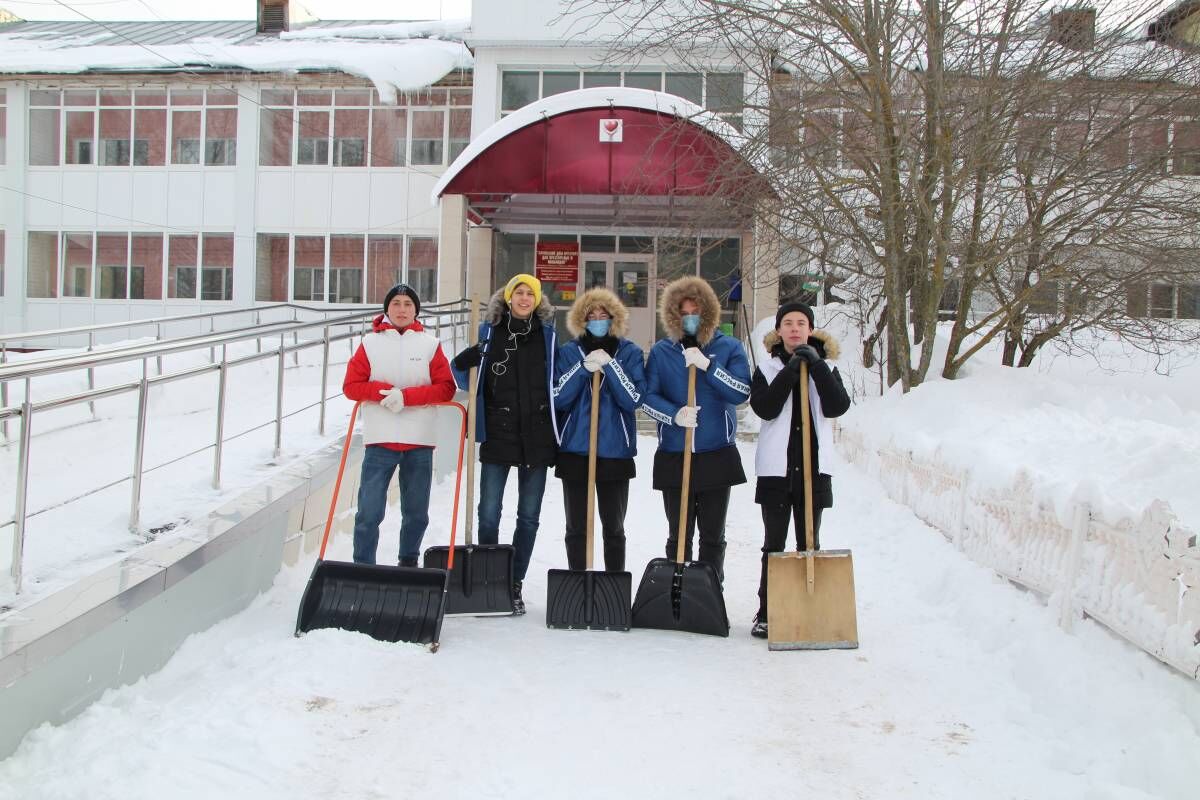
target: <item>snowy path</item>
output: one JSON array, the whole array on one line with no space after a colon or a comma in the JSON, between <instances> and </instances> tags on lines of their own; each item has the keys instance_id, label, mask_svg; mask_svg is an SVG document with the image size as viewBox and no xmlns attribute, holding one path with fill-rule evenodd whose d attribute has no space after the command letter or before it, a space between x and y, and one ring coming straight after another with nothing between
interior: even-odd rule
<instances>
[{"instance_id":1,"label":"snowy path","mask_svg":"<svg viewBox=\"0 0 1200 800\"><path fill-rule=\"evenodd\" d=\"M525 591L531 612L524 618L446 619L440 653L335 631L318 631L296 641L290 633L309 564L281 573L274 588L246 612L188 640L165 670L134 686L111 692L69 725L33 732L14 756L0 764L0 798L120 798L124 800L175 798L613 797L1012 798L1195 798L1200 779L1200 687L1086 622L1067 636L1044 605L971 563L858 472L836 478L837 506L826 516L825 544L854 549L862 647L856 651L772 653L747 634L756 599L760 523L751 485L736 488L730 515L726 594L733 630L729 640L651 631L620 633L550 631L544 627L545 569L562 565L561 492L556 479L548 483L541 535ZM644 439L628 520L634 586L648 558L657 555L666 530L659 497L648 488L652 440ZM396 524L386 523L382 554L394 548ZM425 541L441 544L445 521ZM435 491L435 503L446 499L448 483ZM511 530L511 490L503 530Z\"/></svg>"}]
</instances>

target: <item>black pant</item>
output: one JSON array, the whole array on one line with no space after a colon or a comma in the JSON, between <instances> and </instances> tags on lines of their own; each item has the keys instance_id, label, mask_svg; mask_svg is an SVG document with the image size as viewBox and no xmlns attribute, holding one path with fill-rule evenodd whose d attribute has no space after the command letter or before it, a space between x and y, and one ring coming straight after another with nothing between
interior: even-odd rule
<instances>
[{"instance_id":1,"label":"black pant","mask_svg":"<svg viewBox=\"0 0 1200 800\"><path fill-rule=\"evenodd\" d=\"M724 578L723 565L725 549L725 522L730 493L729 486L703 491L690 491L688 501L688 514L685 537L684 560L691 561L694 532L698 525L700 538L698 560L711 564L722 582ZM668 488L662 490L665 510L669 525L669 533L665 549L667 558L675 561L678 544L678 522L680 514L681 488Z\"/></svg>"},{"instance_id":2,"label":"black pant","mask_svg":"<svg viewBox=\"0 0 1200 800\"><path fill-rule=\"evenodd\" d=\"M596 483L597 503L603 534L603 551L606 571L623 571L625 560L625 542L624 523L628 502L629 480L617 480ZM586 563L587 484L585 480L562 479L566 524L565 542L569 569L574 570L585 570Z\"/></svg>"},{"instance_id":3,"label":"black pant","mask_svg":"<svg viewBox=\"0 0 1200 800\"><path fill-rule=\"evenodd\" d=\"M762 549L760 582L758 594L760 618L765 619L767 610L767 579L769 554L783 551L786 547L790 521L795 520L796 540L796 548L799 552L805 549L805 528L803 495L799 497L792 496L790 502L769 502L761 504L761 511L764 525L764 543ZM813 550L819 550L819 534L823 508L813 508Z\"/></svg>"}]
</instances>

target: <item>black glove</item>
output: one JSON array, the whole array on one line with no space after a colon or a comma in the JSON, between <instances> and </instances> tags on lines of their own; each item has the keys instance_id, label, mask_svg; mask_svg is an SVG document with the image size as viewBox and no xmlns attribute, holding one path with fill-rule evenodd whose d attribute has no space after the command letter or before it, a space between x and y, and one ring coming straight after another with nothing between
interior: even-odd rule
<instances>
[{"instance_id":1,"label":"black glove","mask_svg":"<svg viewBox=\"0 0 1200 800\"><path fill-rule=\"evenodd\" d=\"M452 362L454 367L459 370L468 370L473 367L477 367L481 364L482 358L482 353L478 344L466 348L456 355Z\"/></svg>"},{"instance_id":2,"label":"black glove","mask_svg":"<svg viewBox=\"0 0 1200 800\"><path fill-rule=\"evenodd\" d=\"M798 372L802 363L811 366L821 360L819 354L813 346L809 345L802 345L796 349L787 364L788 368Z\"/></svg>"}]
</instances>

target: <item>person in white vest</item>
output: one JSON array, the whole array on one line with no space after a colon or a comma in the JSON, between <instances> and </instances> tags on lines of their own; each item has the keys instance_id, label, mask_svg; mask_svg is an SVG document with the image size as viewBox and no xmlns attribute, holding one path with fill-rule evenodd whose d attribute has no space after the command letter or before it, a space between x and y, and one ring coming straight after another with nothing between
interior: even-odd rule
<instances>
[{"instance_id":1,"label":"person in white vest","mask_svg":"<svg viewBox=\"0 0 1200 800\"><path fill-rule=\"evenodd\" d=\"M342 390L349 399L362 402L364 452L354 529L353 558L355 563L375 564L380 525L385 515L388 488L393 474L399 470L401 521L398 566L417 567L420 546L427 526L436 425L434 404L450 401L455 393L454 379L438 339L424 330L419 321L420 300L416 292L406 284L398 284L389 290L384 301L384 312L373 320L373 331L366 336L348 364Z\"/></svg>"},{"instance_id":2,"label":"person in white vest","mask_svg":"<svg viewBox=\"0 0 1200 800\"><path fill-rule=\"evenodd\" d=\"M755 461L757 480L755 501L760 504L764 527L759 593L759 609L752 624L751 635L762 639L768 636L767 599L767 566L770 553L782 551L786 545L790 519L795 519L797 550L804 549L805 531L802 422L800 404L800 365L809 365L809 403L811 411L811 437L814 549L818 549L822 510L833 506L831 469L820 460L820 453L832 454L832 433L827 420L845 414L851 403L836 366L831 368L825 359L836 359L840 353L837 341L827 332L814 329L813 309L801 302L786 302L777 310L775 328L763 340L770 357L753 372L749 404L761 421Z\"/></svg>"}]
</instances>

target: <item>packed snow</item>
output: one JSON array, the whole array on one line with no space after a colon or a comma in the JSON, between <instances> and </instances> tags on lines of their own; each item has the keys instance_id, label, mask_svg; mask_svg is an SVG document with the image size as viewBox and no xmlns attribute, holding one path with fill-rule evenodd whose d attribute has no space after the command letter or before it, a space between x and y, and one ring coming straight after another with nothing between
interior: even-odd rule
<instances>
[{"instance_id":1,"label":"packed snow","mask_svg":"<svg viewBox=\"0 0 1200 800\"><path fill-rule=\"evenodd\" d=\"M67 725L36 729L0 767L0 798L205 798L217 795L281 798L632 796L744 797L803 793L826 798L1194 798L1200 781L1200 686L1087 620L1065 633L1050 607L967 558L852 465L840 465L821 535L824 546L853 549L861 647L856 651L772 652L747 634L755 606L761 527L751 484L735 488L729 518L726 599L733 628L728 639L646 630L617 633L556 631L544 627L546 569L564 567L561 489L549 480L540 535L525 590L530 613L522 618L447 618L437 655L415 645L390 645L338 630L291 636L310 561L282 570L272 588L243 613L190 638L161 672L108 694ZM1153 498L1168 500L1186 525L1197 525L1188 484L1195 485L1199 370L1184 358L1163 377L1113 343L1100 343L1097 357L1069 359L1049 353L1034 370L1010 370L979 361L960 382L932 381L910 393L871 397L871 376L847 358L842 367L859 396L843 423L872 438L940 454L997 481L1028 469L1051 496L1090 481L1100 494L1135 508ZM643 436L627 521L630 568L635 586L648 559L660 555L669 524L648 481L655 439ZM452 479L436 487L425 546L447 542ZM202 413L181 394L161 399L160 431ZM185 505L205 490L208 474L202 466L160 495ZM336 439L345 416L333 417L327 438L288 439L289 455ZM243 378L243 401L273 389L271 371ZM398 511L382 527L381 558L396 550ZM502 532L512 531L515 494L511 480ZM349 558L346 538L333 544L331 558ZM266 441L245 457L262 466ZM108 513L119 519L128 498L114 500ZM743 463L752 465L754 444L742 443ZM72 437L60 436L55 452L66 453Z\"/></svg>"}]
</instances>

